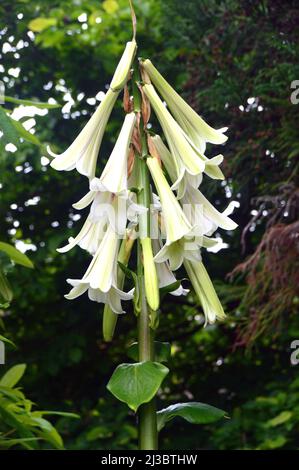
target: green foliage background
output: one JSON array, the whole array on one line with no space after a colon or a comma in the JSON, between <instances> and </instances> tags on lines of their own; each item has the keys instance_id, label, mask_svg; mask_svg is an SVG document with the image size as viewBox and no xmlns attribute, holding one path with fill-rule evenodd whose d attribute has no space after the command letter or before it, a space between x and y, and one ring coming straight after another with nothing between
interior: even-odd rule
<instances>
[{"instance_id":1,"label":"green foliage background","mask_svg":"<svg viewBox=\"0 0 299 470\"><path fill-rule=\"evenodd\" d=\"M167 449L296 449L298 445L299 417L299 368L290 364L291 342L299 337L298 300L298 249L294 241L298 228L298 160L299 150L298 105L290 103L291 82L299 78L298 52L298 2L214 0L136 0L139 52L142 57L149 57L171 83L215 127L229 125L229 143L224 147L226 180L223 186L209 180L205 190L213 202L221 208L232 198L241 202L235 216L240 229L222 236L231 247L216 254L208 253L203 256L229 317L224 324L202 329L201 309L192 293L185 299L167 297L163 304L157 340L172 342L170 371L159 396L159 409L177 401L196 400L212 404L227 411L231 419L200 427L177 420L161 434L161 446ZM83 178L74 172L59 173L41 164L41 156L46 155L44 145L38 146L23 142L15 153L7 152L1 139L0 169L0 240L9 242L20 240L36 245L37 251L27 253L35 264L34 271L17 266L9 272L9 279L14 288L14 300L9 309L1 311L8 336L19 348L7 352L8 366L21 362L28 365L22 383L28 396L42 409L70 411L81 414L81 420L59 419L56 423L68 449L136 449L135 416L105 390L107 382L116 365L126 361L128 345L136 339L135 319L130 309L118 322L115 340L109 345L101 339L102 307L83 298L68 303L63 297L67 289L65 279L83 274L88 258L77 248L63 256L55 251L70 236L77 232L83 221L74 221L71 204L85 194L87 188ZM68 146L95 108L85 101L105 88L131 31L129 8L126 0L100 2L93 0L21 0L13 2L2 0L0 7L1 46L7 43L16 48L0 55L0 80L6 81L6 91L9 96L46 101L51 97L63 105L66 90L74 100L70 115L59 108L36 118L36 135L43 144L50 143L54 150L62 150ZM100 157L101 168L113 144L113 136L120 126L121 104L112 115ZM28 35L29 23L36 18L52 19L47 24L35 23L40 31ZM238 273L231 282L225 276L254 254L249 263L238 268ZM88 17L86 30L77 19L84 11ZM20 77L12 78L8 70L20 66ZM41 198L35 206L27 203L34 197ZM14 220L20 223L12 232ZM4 107L12 109L15 105L8 103Z\"/></svg>"}]
</instances>

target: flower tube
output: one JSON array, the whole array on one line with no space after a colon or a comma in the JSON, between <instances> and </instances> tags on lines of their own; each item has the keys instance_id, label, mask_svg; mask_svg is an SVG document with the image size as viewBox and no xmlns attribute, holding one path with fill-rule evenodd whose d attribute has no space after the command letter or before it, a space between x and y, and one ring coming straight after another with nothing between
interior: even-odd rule
<instances>
[{"instance_id":1,"label":"flower tube","mask_svg":"<svg viewBox=\"0 0 299 470\"><path fill-rule=\"evenodd\" d=\"M78 297L87 291L90 299L99 302L108 304L114 313L122 313L121 300L131 300L133 296L132 292L126 293L119 289L117 285L117 259L120 240L109 226L87 270L82 279L67 279L67 282L73 286L71 290L65 297L70 300Z\"/></svg>"},{"instance_id":2,"label":"flower tube","mask_svg":"<svg viewBox=\"0 0 299 470\"><path fill-rule=\"evenodd\" d=\"M127 175L128 171L127 167L129 147L134 126L136 118L133 112L126 115L123 125L112 152L102 173L102 174L98 180L97 189L101 191L109 191L115 194L125 194L127 191Z\"/></svg>"},{"instance_id":3,"label":"flower tube","mask_svg":"<svg viewBox=\"0 0 299 470\"><path fill-rule=\"evenodd\" d=\"M176 199L170 187L156 158L150 157L147 160L147 164L154 182L161 201L163 215L163 219L165 224L166 238L166 245L169 245L192 231L192 227L185 216L179 203Z\"/></svg>"},{"instance_id":4,"label":"flower tube","mask_svg":"<svg viewBox=\"0 0 299 470\"><path fill-rule=\"evenodd\" d=\"M118 93L109 89L99 106L88 122L74 141L66 151L59 155L53 153L49 147L47 149L48 153L55 158L50 162L51 167L59 171L69 171L76 168L78 172L90 179L94 177L97 159L99 150L107 123L118 95Z\"/></svg>"},{"instance_id":5,"label":"flower tube","mask_svg":"<svg viewBox=\"0 0 299 470\"><path fill-rule=\"evenodd\" d=\"M143 67L146 71L154 85L165 100L175 118L183 130L199 149L204 154L207 141L213 144L222 144L227 141L227 137L224 133L228 128L222 128L217 130L208 125L185 101L170 85L163 77L154 66L149 59L141 62Z\"/></svg>"},{"instance_id":6,"label":"flower tube","mask_svg":"<svg viewBox=\"0 0 299 470\"><path fill-rule=\"evenodd\" d=\"M97 159L100 147L106 126L112 110L119 93L126 83L130 69L136 50L136 42L132 41L127 43L125 50L116 69L115 73L111 82L110 87L101 103L88 122L68 149L63 153L58 155L52 152L48 146L48 153L55 159L51 162L51 166L58 171L69 171L76 168L78 172L90 179L94 177Z\"/></svg>"},{"instance_id":7,"label":"flower tube","mask_svg":"<svg viewBox=\"0 0 299 470\"><path fill-rule=\"evenodd\" d=\"M191 261L185 260L184 264L186 271L200 302L202 306L205 317L205 325L215 323L216 319L222 320L226 317L222 306L216 293L211 280L202 262L195 263Z\"/></svg>"}]
</instances>

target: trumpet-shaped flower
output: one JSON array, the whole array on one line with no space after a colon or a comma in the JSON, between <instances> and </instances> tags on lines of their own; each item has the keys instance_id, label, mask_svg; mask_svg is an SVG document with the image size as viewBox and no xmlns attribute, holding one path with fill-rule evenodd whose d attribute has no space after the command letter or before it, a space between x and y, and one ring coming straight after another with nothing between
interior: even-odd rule
<instances>
[{"instance_id":1,"label":"trumpet-shaped flower","mask_svg":"<svg viewBox=\"0 0 299 470\"><path fill-rule=\"evenodd\" d=\"M156 263L160 263L169 262L170 269L173 271L179 269L185 259L195 262L201 260L201 253L200 251L201 247L208 248L216 246L219 242L219 240L215 238L210 238L203 236L198 236L196 237L184 237L176 241L169 245L164 245L156 255L154 259Z\"/></svg>"},{"instance_id":2,"label":"trumpet-shaped flower","mask_svg":"<svg viewBox=\"0 0 299 470\"><path fill-rule=\"evenodd\" d=\"M192 231L192 227L183 212L179 203L176 199L170 187L156 158L150 157L147 160L147 164L159 195L161 203L166 234L166 245L169 245L183 237Z\"/></svg>"},{"instance_id":3,"label":"trumpet-shaped flower","mask_svg":"<svg viewBox=\"0 0 299 470\"><path fill-rule=\"evenodd\" d=\"M121 263L121 265L127 266L131 255L131 253L136 237L135 227L130 227L126 232L126 237L122 241L118 255L118 263ZM117 313L123 313L113 311L108 303L106 303L104 308L103 315L103 336L105 341L111 341L113 337L114 332L118 317ZM125 278L125 273L119 264L117 271L117 284L119 289L123 289ZM130 296L133 293L129 293ZM121 310L121 304L120 307Z\"/></svg>"},{"instance_id":4,"label":"trumpet-shaped flower","mask_svg":"<svg viewBox=\"0 0 299 470\"><path fill-rule=\"evenodd\" d=\"M217 166L223 161L223 155L218 155L210 159L209 159L196 147L193 144L166 108L152 85L146 84L143 89L151 104L159 120L167 141L172 157L173 165L178 176L176 184L178 185L186 170L190 175L198 175L205 172L212 178L223 179L223 175Z\"/></svg>"},{"instance_id":5,"label":"trumpet-shaped flower","mask_svg":"<svg viewBox=\"0 0 299 470\"><path fill-rule=\"evenodd\" d=\"M185 214L186 214L189 221L192 225L196 226L197 235L211 235L219 227L228 230L233 230L238 226L228 215L232 213L235 203L231 202L225 210L221 213L209 202L199 190L191 186L188 186L185 194L181 201L183 205Z\"/></svg>"},{"instance_id":6,"label":"trumpet-shaped flower","mask_svg":"<svg viewBox=\"0 0 299 470\"><path fill-rule=\"evenodd\" d=\"M57 252L64 253L72 249L74 246L79 245L83 249L87 251L91 254L95 254L98 248L99 244L102 239L104 235L104 231L107 225L107 221L105 220L95 223L90 220L90 218L87 218L78 235L74 238L70 237L68 241L68 244L63 247L57 249Z\"/></svg>"},{"instance_id":7,"label":"trumpet-shaped flower","mask_svg":"<svg viewBox=\"0 0 299 470\"><path fill-rule=\"evenodd\" d=\"M66 151L59 155L54 154L48 146L48 153L55 158L51 161L51 166L58 171L69 171L76 168L79 173L86 176L90 179L94 177L97 159L99 150L102 140L106 125L118 95L118 93L109 89L99 106L88 122L74 141Z\"/></svg>"},{"instance_id":8,"label":"trumpet-shaped flower","mask_svg":"<svg viewBox=\"0 0 299 470\"><path fill-rule=\"evenodd\" d=\"M115 313L122 313L121 300L128 300L132 298L132 292L126 293L120 290L117 286L117 258L120 241L118 237L113 231L109 226L87 270L82 279L68 279L67 282L73 286L70 292L65 297L70 300L78 297L87 291L90 299L99 302L107 303Z\"/></svg>"},{"instance_id":9,"label":"trumpet-shaped flower","mask_svg":"<svg viewBox=\"0 0 299 470\"><path fill-rule=\"evenodd\" d=\"M134 112L133 112L126 115L123 125L115 145L101 176L97 181L97 189L101 191L109 191L115 194L123 194L127 192L127 175L128 171L127 166L129 147L134 126L136 118Z\"/></svg>"},{"instance_id":10,"label":"trumpet-shaped flower","mask_svg":"<svg viewBox=\"0 0 299 470\"><path fill-rule=\"evenodd\" d=\"M186 271L200 302L202 306L205 317L205 325L209 323L212 324L216 321L216 319L222 320L226 317L222 306L216 293L211 280L202 262L194 262L185 260L184 264Z\"/></svg>"},{"instance_id":11,"label":"trumpet-shaped flower","mask_svg":"<svg viewBox=\"0 0 299 470\"><path fill-rule=\"evenodd\" d=\"M146 71L151 80L162 96L165 100L175 118L188 137L193 141L195 146L204 154L207 141L214 144L222 144L227 140L227 136L223 133L228 129L224 128L216 130L206 123L181 97L170 85L163 77L154 66L149 59L142 62L142 66Z\"/></svg>"},{"instance_id":12,"label":"trumpet-shaped flower","mask_svg":"<svg viewBox=\"0 0 299 470\"><path fill-rule=\"evenodd\" d=\"M131 291L127 293L115 287L111 287L109 291L105 293L97 289L91 288L88 284L82 283L78 280L74 280L68 279L68 283L72 285L73 289L67 294L65 296L68 300L72 300L80 296L88 290L88 296L90 300L105 304L116 314L126 313L125 312L122 307L121 302L123 300L131 300L133 297L133 292Z\"/></svg>"},{"instance_id":13,"label":"trumpet-shaped flower","mask_svg":"<svg viewBox=\"0 0 299 470\"><path fill-rule=\"evenodd\" d=\"M113 229L109 226L87 270L83 277L79 282L81 284L88 284L91 288L100 290L103 292L108 292L114 281L114 271L116 267L116 258L118 253L119 243L120 241L118 237L113 231Z\"/></svg>"},{"instance_id":14,"label":"trumpet-shaped flower","mask_svg":"<svg viewBox=\"0 0 299 470\"><path fill-rule=\"evenodd\" d=\"M171 154L167 147L159 135L154 136L149 138L151 144L153 144L173 184L171 187L172 190L176 190L178 199L181 199L184 195L186 191L186 186L190 185L197 188L201 184L202 180L202 172L197 175L192 175L186 172L178 175L176 166L173 165L173 159Z\"/></svg>"},{"instance_id":15,"label":"trumpet-shaped flower","mask_svg":"<svg viewBox=\"0 0 299 470\"><path fill-rule=\"evenodd\" d=\"M116 100L120 91L125 85L136 50L136 42L132 41L127 43L125 50L116 69L115 73L111 82L110 87L101 103L93 115L74 141L66 151L59 155L53 153L49 147L48 152L55 159L51 162L51 166L58 171L69 171L76 168L79 173L86 176L90 179L94 177L97 159L105 128Z\"/></svg>"},{"instance_id":16,"label":"trumpet-shaped flower","mask_svg":"<svg viewBox=\"0 0 299 470\"><path fill-rule=\"evenodd\" d=\"M137 196L133 193L129 193L124 197L119 197L107 191L103 192L98 190L99 179L95 178L90 183L91 190L79 201L72 206L79 210L83 209L91 204L90 212L85 222L77 236L69 239L69 243L65 246L56 250L62 253L69 251L75 246L78 245L93 255L97 251L99 244L102 240L106 229L109 225L120 238L124 236L128 220L137 223L137 218L138 214L146 212L146 208L139 205L133 200Z\"/></svg>"}]
</instances>

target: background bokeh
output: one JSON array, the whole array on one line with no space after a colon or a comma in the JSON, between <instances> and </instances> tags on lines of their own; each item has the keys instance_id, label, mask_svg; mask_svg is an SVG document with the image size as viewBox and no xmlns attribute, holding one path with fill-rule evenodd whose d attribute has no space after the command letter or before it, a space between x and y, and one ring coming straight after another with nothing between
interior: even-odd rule
<instances>
[{"instance_id":1,"label":"background bokeh","mask_svg":"<svg viewBox=\"0 0 299 470\"><path fill-rule=\"evenodd\" d=\"M159 409L177 401L199 400L225 409L231 418L212 425L196 426L177 420L161 433L161 447L167 449L298 449L299 413L299 367L290 364L291 342L299 338L298 295L298 205L299 105L291 102L291 82L299 80L298 1L136 0L139 55L150 58L176 89L213 127L229 126L229 140L224 149L226 180L221 184L206 178L203 189L216 206L223 209L231 199L241 203L234 216L239 226L235 232L221 234L228 247L217 253L204 253L204 260L228 315L227 322L204 328L201 309L192 292L186 299L167 296L163 302L157 340L172 342L171 371L159 394ZM33 118L28 125L43 144L39 147L25 141L16 148L6 145L0 138L0 238L25 250L35 265L34 271L15 266L8 275L14 290L14 300L8 309L0 311L6 333L18 346L7 350L7 367L23 361L29 366L21 384L28 395L41 409L73 411L80 414L81 420L54 419L68 449L136 449L135 417L105 389L106 383L117 364L128 361L126 352L129 344L136 339L136 322L129 305L127 313L119 319L114 341L110 344L104 342L101 335L102 306L88 301L86 296L70 303L62 297L67 291L66 277L78 277L84 271L89 258L78 248L64 255L55 250L81 227L82 221L70 205L86 193L87 182L75 172L59 173L49 168L45 144L60 152L67 147L99 103L99 92L104 92L132 29L127 0L53 0L1 0L0 7L0 78L5 84L7 95L41 101L56 100L63 107L29 116L15 110L23 123ZM121 124L121 99L111 118L100 153L99 168L103 166ZM31 21L37 18L50 20L37 26ZM4 106L12 110L17 106L7 102Z\"/></svg>"}]
</instances>

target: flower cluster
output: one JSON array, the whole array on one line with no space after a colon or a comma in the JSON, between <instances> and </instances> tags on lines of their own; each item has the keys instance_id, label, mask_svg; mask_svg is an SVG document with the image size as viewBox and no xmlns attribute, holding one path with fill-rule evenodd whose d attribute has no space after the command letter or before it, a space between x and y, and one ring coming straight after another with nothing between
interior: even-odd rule
<instances>
[{"instance_id":1,"label":"flower cluster","mask_svg":"<svg viewBox=\"0 0 299 470\"><path fill-rule=\"evenodd\" d=\"M124 293L118 274L118 259L133 232L127 226L127 216L133 224L136 220L136 216L142 209L135 203L135 194L128 189L128 160L132 135L136 119L135 112L127 113L112 152L99 179L95 176L98 155L107 122L117 98L127 81L136 50L136 41L131 41L126 46L125 50L116 70L108 90L100 105L75 140L65 152L56 156L49 148L48 152L54 157L50 165L55 169L68 171L76 168L79 173L88 177L90 190L82 199L72 206L80 211L90 205L90 212L82 228L76 237L69 239L69 243L57 251L65 252L78 245L94 256L82 279L66 279L73 289L64 297L68 299L73 299L88 291L88 295L91 300L107 304L114 313L123 313L121 301L132 299L133 292Z\"/></svg>"},{"instance_id":2,"label":"flower cluster","mask_svg":"<svg viewBox=\"0 0 299 470\"><path fill-rule=\"evenodd\" d=\"M65 298L73 299L88 291L89 299L106 304L105 308L115 313L123 313L121 301L133 298L133 291L123 292L124 272L119 265L127 265L135 239L139 235L142 252L146 299L151 310L159 310L159 291L162 287L175 296L185 295L189 292L175 278L174 272L183 265L200 301L207 324L224 318L224 312L201 258L202 248L216 250L220 239L211 237L218 228L233 230L238 225L229 217L235 205L231 203L224 212L219 212L205 197L199 188L204 174L213 179L224 179L223 173L219 167L223 160L221 153L209 159L206 154L206 144L223 144L227 139L224 128L216 130L209 126L175 91L166 81L149 60L139 60L142 81L137 84L142 101L141 112L132 106L132 97L126 108L127 113L112 152L100 176L96 177L97 159L106 125L120 91L125 88L125 95L128 95L128 82L131 76L130 71L136 51L136 44L134 40L128 43L103 101L70 147L59 156L48 150L54 158L50 165L55 169L68 171L74 169L89 179L89 192L73 206L80 211L90 205L90 212L82 228L76 237L69 239L69 243L58 251L65 252L78 245L94 256L82 279L67 279L72 288ZM143 183L138 174L138 162L142 160L153 183L149 204L140 201L138 195L144 191ZM161 126L165 139L148 131L147 125L152 107ZM149 230L143 233L140 221L146 219ZM143 141L140 136L142 127ZM140 148L147 149L145 154Z\"/></svg>"}]
</instances>

